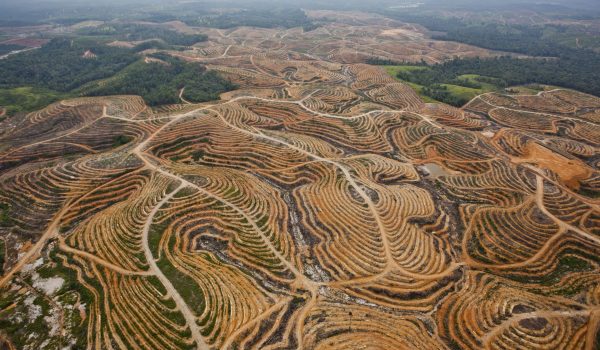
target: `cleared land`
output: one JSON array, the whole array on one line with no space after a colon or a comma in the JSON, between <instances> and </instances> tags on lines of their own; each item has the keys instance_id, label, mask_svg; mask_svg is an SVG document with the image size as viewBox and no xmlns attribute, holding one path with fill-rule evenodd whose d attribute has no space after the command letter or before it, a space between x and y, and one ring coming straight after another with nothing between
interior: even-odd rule
<instances>
[{"instance_id":1,"label":"cleared land","mask_svg":"<svg viewBox=\"0 0 600 350\"><path fill-rule=\"evenodd\" d=\"M241 28L227 30L205 29L209 39L187 51L168 51L173 56L202 63L240 87L222 95L220 101L149 107L137 95L66 99L1 125L0 184L1 221L4 274L0 280L0 328L5 339L17 348L64 347L159 349L449 349L592 349L597 338L600 315L600 177L598 154L600 135L600 98L559 88L532 94L485 93L474 98L462 109L423 101L411 88L389 75L385 69L360 63L359 48L371 47L389 59L409 57L437 60L457 54L482 53L462 44L428 43L417 30L391 30L395 24L353 14L342 14L339 21L312 31ZM438 170L432 175L420 170L424 167ZM408 43L395 43L401 35Z\"/></svg>"}]
</instances>

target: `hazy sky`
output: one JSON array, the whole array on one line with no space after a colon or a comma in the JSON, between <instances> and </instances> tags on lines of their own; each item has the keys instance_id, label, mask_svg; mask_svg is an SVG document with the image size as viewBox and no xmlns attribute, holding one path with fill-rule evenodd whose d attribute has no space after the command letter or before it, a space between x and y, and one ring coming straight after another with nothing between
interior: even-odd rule
<instances>
[{"instance_id":1,"label":"hazy sky","mask_svg":"<svg viewBox=\"0 0 600 350\"><path fill-rule=\"evenodd\" d=\"M85 9L89 10L94 8L115 9L134 6L143 11L166 10L176 11L180 8L187 7L195 3L195 9L207 9L219 7L270 8L268 6L339 9L345 10L352 9L361 10L376 9L380 10L408 3L425 3L421 8L436 10L436 8L470 10L501 9L506 10L512 7L525 6L529 8L541 9L543 4L553 4L596 13L600 12L600 0L365 0L207 0L0 0L0 18L24 21L33 21L45 18L56 17L58 13L63 16L80 13Z\"/></svg>"}]
</instances>

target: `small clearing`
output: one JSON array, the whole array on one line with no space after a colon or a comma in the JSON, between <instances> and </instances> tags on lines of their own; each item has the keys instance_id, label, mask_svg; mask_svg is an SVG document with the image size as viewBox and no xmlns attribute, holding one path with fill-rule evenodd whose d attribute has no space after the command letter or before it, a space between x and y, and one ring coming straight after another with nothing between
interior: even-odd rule
<instances>
[{"instance_id":1,"label":"small clearing","mask_svg":"<svg viewBox=\"0 0 600 350\"><path fill-rule=\"evenodd\" d=\"M579 181L588 178L591 174L591 169L585 165L582 161L575 159L569 159L548 149L536 143L531 142L526 145L526 153L521 157L513 157L512 160L515 163L532 163L544 169L550 170L556 173L566 186L576 191L580 186Z\"/></svg>"}]
</instances>

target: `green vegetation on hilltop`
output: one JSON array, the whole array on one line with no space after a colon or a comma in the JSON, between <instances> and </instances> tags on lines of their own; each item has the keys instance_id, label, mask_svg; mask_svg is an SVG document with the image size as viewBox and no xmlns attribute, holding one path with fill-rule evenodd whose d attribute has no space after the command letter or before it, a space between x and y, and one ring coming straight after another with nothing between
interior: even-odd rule
<instances>
[{"instance_id":1,"label":"green vegetation on hilltop","mask_svg":"<svg viewBox=\"0 0 600 350\"><path fill-rule=\"evenodd\" d=\"M422 97L425 102L443 102L455 106L462 106L474 97L485 92L498 91L506 86L506 82L502 80L473 74L458 74L454 72L450 74L438 66L429 66L423 64L419 65L400 65L384 66L387 72L391 75L404 82L412 88Z\"/></svg>"},{"instance_id":2,"label":"green vegetation on hilltop","mask_svg":"<svg viewBox=\"0 0 600 350\"><path fill-rule=\"evenodd\" d=\"M415 15L403 13L401 14L392 14L392 16L406 22L417 23L436 33L432 37L437 40L457 41L489 49L508 52L512 52L541 57L558 57L564 55L571 55L571 47L563 45L555 39L560 35L564 36L577 29L573 27L554 25L538 25L506 24L462 19L457 17L449 17L426 15ZM575 33L573 33L573 44L575 44Z\"/></svg>"},{"instance_id":3,"label":"green vegetation on hilltop","mask_svg":"<svg viewBox=\"0 0 600 350\"><path fill-rule=\"evenodd\" d=\"M185 87L183 98L191 102L200 102L218 99L219 94L226 91L232 90L235 86L212 71L208 71L201 65L190 63L165 55L155 55L162 61L151 61L147 63L141 60L131 65L115 76L106 80L89 84L77 91L84 95L101 96L115 94L132 94L142 96L148 105L155 105L179 103L179 91Z\"/></svg>"},{"instance_id":4,"label":"green vegetation on hilltop","mask_svg":"<svg viewBox=\"0 0 600 350\"><path fill-rule=\"evenodd\" d=\"M110 36L120 40L133 41L139 41L153 39L159 39L170 45L183 46L190 46L208 39L207 35L201 34L188 34L179 32L155 25L147 25L132 23L110 23L95 27L89 27L80 29L77 34L91 36Z\"/></svg>"},{"instance_id":5,"label":"green vegetation on hilltop","mask_svg":"<svg viewBox=\"0 0 600 350\"><path fill-rule=\"evenodd\" d=\"M541 39L545 41L551 41L564 46L574 48L583 48L600 49L600 37L597 33L589 32L588 26L582 25L546 25L543 30L543 33Z\"/></svg>"},{"instance_id":6,"label":"green vegetation on hilltop","mask_svg":"<svg viewBox=\"0 0 600 350\"><path fill-rule=\"evenodd\" d=\"M585 92L600 95L600 81L591 81L595 76L600 80L599 72L590 72L584 77L573 67L572 71L561 69L556 60L516 59L509 57L498 57L485 59L477 58L456 59L441 64L428 66L428 70L413 71L401 74L401 79L428 86L435 84L450 84L487 90L490 85L500 88L508 86L536 83L578 89ZM467 83L468 79L464 79L465 75L474 74L482 76L475 79L476 85ZM583 67L581 71L587 71L588 67Z\"/></svg>"},{"instance_id":7,"label":"green vegetation on hilltop","mask_svg":"<svg viewBox=\"0 0 600 350\"><path fill-rule=\"evenodd\" d=\"M482 89L467 87L459 85L451 84L438 84L431 87L431 91L426 91L424 92L430 96L433 96L443 100L449 100L449 104L456 106L462 106L476 96L484 92Z\"/></svg>"},{"instance_id":8,"label":"green vegetation on hilltop","mask_svg":"<svg viewBox=\"0 0 600 350\"><path fill-rule=\"evenodd\" d=\"M149 42L145 46L132 49L111 47L94 40L60 38L51 41L40 49L15 55L0 61L0 106L7 110L4 116L11 116L18 112L27 112L39 109L57 100L71 96L95 96L125 94L141 95L149 105L180 103L179 91L185 87L183 98L188 101L199 102L217 99L220 93L233 89L234 85L214 72L207 71L203 66L193 63L188 63L165 54L156 54L154 58L146 63L136 52L161 42ZM87 57L83 54L89 51Z\"/></svg>"},{"instance_id":9,"label":"green vegetation on hilltop","mask_svg":"<svg viewBox=\"0 0 600 350\"><path fill-rule=\"evenodd\" d=\"M35 86L63 92L67 92L93 80L102 79L113 75L138 59L130 50L122 48L106 46L94 41L73 40L65 38L57 38L38 49L10 56L0 61L0 88L11 88L25 86ZM94 54L94 58L85 58L84 53L88 50Z\"/></svg>"},{"instance_id":10,"label":"green vegetation on hilltop","mask_svg":"<svg viewBox=\"0 0 600 350\"><path fill-rule=\"evenodd\" d=\"M0 89L0 104L6 111L6 116L11 116L20 112L31 112L42 108L54 102L67 97L69 95L44 88L26 87L17 87L19 88ZM0 120L4 119L0 116Z\"/></svg>"},{"instance_id":11,"label":"green vegetation on hilltop","mask_svg":"<svg viewBox=\"0 0 600 350\"><path fill-rule=\"evenodd\" d=\"M298 8L278 8L276 9L260 9L244 10L212 16L205 16L194 19L189 19L185 22L191 25L212 27L225 29L240 26L247 26L267 28L284 27L284 28L303 27L304 31L309 31L318 27L306 15L304 11Z\"/></svg>"},{"instance_id":12,"label":"green vegetation on hilltop","mask_svg":"<svg viewBox=\"0 0 600 350\"><path fill-rule=\"evenodd\" d=\"M454 83L447 81L449 77L456 77L463 74L476 74L500 79L509 85L517 85L533 83L561 86L600 96L600 54L590 48L579 48L564 44L564 37L569 35L570 27L551 25L507 25L499 23L483 23L475 21L469 21L453 17L443 17L427 15L414 15L406 13L393 13L389 16L408 22L418 23L439 34L434 35L433 39L461 42L493 50L518 53L530 56L533 58L517 58L509 56L487 59L472 58L466 59L455 59L437 66L431 66L433 73L426 73L434 76L437 83ZM409 80L418 83L430 77L422 75ZM576 37L572 37L571 44L575 44ZM556 40L558 35L562 35L563 40Z\"/></svg>"},{"instance_id":13,"label":"green vegetation on hilltop","mask_svg":"<svg viewBox=\"0 0 600 350\"><path fill-rule=\"evenodd\" d=\"M386 65L383 66L387 73L396 78L400 80L409 86L416 91L425 102L430 103L439 102L439 101L427 95L424 90L425 88L424 86L416 83L405 80L400 77L400 72L409 72L415 70L424 69L428 69L422 66L402 65Z\"/></svg>"}]
</instances>

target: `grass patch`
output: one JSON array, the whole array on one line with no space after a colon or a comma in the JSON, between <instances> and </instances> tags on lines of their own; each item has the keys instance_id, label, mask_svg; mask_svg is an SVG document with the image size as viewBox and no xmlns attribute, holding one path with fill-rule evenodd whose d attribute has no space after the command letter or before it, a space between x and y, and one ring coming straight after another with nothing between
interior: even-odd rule
<instances>
[{"instance_id":1,"label":"grass patch","mask_svg":"<svg viewBox=\"0 0 600 350\"><path fill-rule=\"evenodd\" d=\"M458 85L448 84L440 84L440 86L446 87L448 92L453 96L459 99L464 101L464 100L468 101L480 94L488 92L482 88L480 89L471 88ZM493 91L492 89L488 91Z\"/></svg>"},{"instance_id":2,"label":"grass patch","mask_svg":"<svg viewBox=\"0 0 600 350\"><path fill-rule=\"evenodd\" d=\"M389 65L383 66L386 72L409 86L415 90L425 102L440 102L459 107L463 105L478 95L489 92L500 91L506 86L506 82L501 79L474 74L464 74L456 75L440 73L438 66L416 65Z\"/></svg>"},{"instance_id":3,"label":"grass patch","mask_svg":"<svg viewBox=\"0 0 600 350\"><path fill-rule=\"evenodd\" d=\"M422 98L424 102L429 103L433 103L440 102L424 94L424 86L419 84L407 81L399 78L398 75L401 72L411 72L411 71L427 69L427 67L421 66L399 65L395 65L391 66L383 66L386 72L396 79L402 82L410 87Z\"/></svg>"},{"instance_id":4,"label":"grass patch","mask_svg":"<svg viewBox=\"0 0 600 350\"><path fill-rule=\"evenodd\" d=\"M189 276L175 267L171 263L164 254L157 263L159 268L168 279L194 313L198 315L202 313L206 306L205 303L205 297L195 281ZM175 238L170 236L169 245L169 249L173 252L175 242Z\"/></svg>"},{"instance_id":5,"label":"grass patch","mask_svg":"<svg viewBox=\"0 0 600 350\"><path fill-rule=\"evenodd\" d=\"M164 274L165 274L186 303L192 310L196 314L201 314L205 307L204 295L199 288L195 281L190 277L176 268L169 262L167 258L163 256L157 263L158 266Z\"/></svg>"},{"instance_id":6,"label":"grass patch","mask_svg":"<svg viewBox=\"0 0 600 350\"><path fill-rule=\"evenodd\" d=\"M132 141L133 139L132 137L124 135L120 135L113 138L113 146L114 148L119 147L128 143Z\"/></svg>"},{"instance_id":7,"label":"grass patch","mask_svg":"<svg viewBox=\"0 0 600 350\"><path fill-rule=\"evenodd\" d=\"M409 72L421 70L427 70L428 68L424 66L404 65L393 65L391 66L384 66L384 69L391 75L395 77L396 77L399 72Z\"/></svg>"},{"instance_id":8,"label":"grass patch","mask_svg":"<svg viewBox=\"0 0 600 350\"><path fill-rule=\"evenodd\" d=\"M6 113L5 117L9 117L20 112L29 112L41 109L52 103L69 96L66 94L43 88L31 87L23 87L0 89L0 105L6 109ZM1 116L0 120L4 118Z\"/></svg>"},{"instance_id":9,"label":"grass patch","mask_svg":"<svg viewBox=\"0 0 600 350\"><path fill-rule=\"evenodd\" d=\"M387 73L406 84L416 91L423 100L428 103L456 101L453 105L461 105L467 102L476 96L487 92L498 91L502 88L503 82L496 78L486 77L476 74L464 74L459 76L453 80L453 84L448 83L438 84L433 84L429 86L424 85L402 78L408 76L415 72L424 72L432 70L429 67L416 65L387 65L383 67Z\"/></svg>"},{"instance_id":10,"label":"grass patch","mask_svg":"<svg viewBox=\"0 0 600 350\"><path fill-rule=\"evenodd\" d=\"M464 74L457 77L458 80L462 80L472 84L477 84L482 87L478 89L484 92L497 91L502 87L504 83L499 79L491 77L482 76L477 74Z\"/></svg>"},{"instance_id":11,"label":"grass patch","mask_svg":"<svg viewBox=\"0 0 600 350\"><path fill-rule=\"evenodd\" d=\"M165 220L159 224L153 223L150 228L148 234L148 244L151 252L154 258L158 257L160 241L164 232L167 228L171 222L171 220Z\"/></svg>"}]
</instances>

